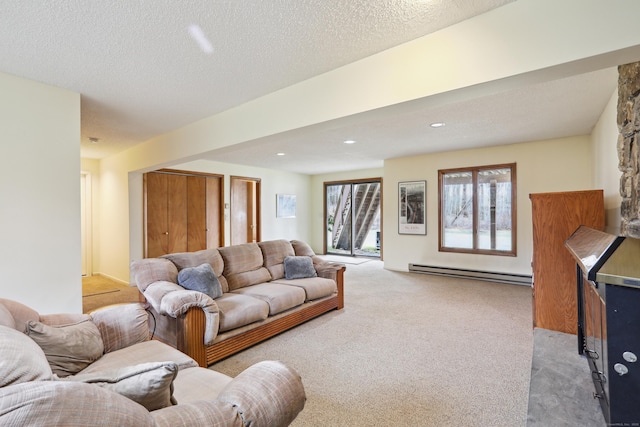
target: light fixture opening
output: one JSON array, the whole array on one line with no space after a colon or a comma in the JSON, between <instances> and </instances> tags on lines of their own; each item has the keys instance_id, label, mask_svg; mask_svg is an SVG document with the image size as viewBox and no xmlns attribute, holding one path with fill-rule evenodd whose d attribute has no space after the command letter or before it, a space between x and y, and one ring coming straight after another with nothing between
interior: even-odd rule
<instances>
[{"instance_id":1,"label":"light fixture opening","mask_svg":"<svg viewBox=\"0 0 640 427\"><path fill-rule=\"evenodd\" d=\"M346 140L342 142L345 144L354 144L357 142L354 140Z\"/></svg>"},{"instance_id":2,"label":"light fixture opening","mask_svg":"<svg viewBox=\"0 0 640 427\"><path fill-rule=\"evenodd\" d=\"M435 122L430 124L430 127L434 128L438 128L446 126L444 122Z\"/></svg>"}]
</instances>

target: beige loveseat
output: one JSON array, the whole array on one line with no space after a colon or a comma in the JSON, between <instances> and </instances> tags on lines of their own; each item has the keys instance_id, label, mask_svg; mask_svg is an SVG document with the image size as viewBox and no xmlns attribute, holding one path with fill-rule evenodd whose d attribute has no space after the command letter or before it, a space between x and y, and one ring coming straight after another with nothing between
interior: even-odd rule
<instances>
[{"instance_id":1,"label":"beige loveseat","mask_svg":"<svg viewBox=\"0 0 640 427\"><path fill-rule=\"evenodd\" d=\"M287 426L303 408L305 401L304 390L299 376L280 362L271 361L261 362L249 367L234 378L200 367L188 356L158 341L149 340L147 313L141 304L125 304L106 307L89 314L39 315L36 311L12 300L0 299L0 426L183 426L247 426L258 427Z\"/></svg>"},{"instance_id":2,"label":"beige loveseat","mask_svg":"<svg viewBox=\"0 0 640 427\"><path fill-rule=\"evenodd\" d=\"M330 310L344 308L343 283L344 265L325 262L305 243L300 241L272 240L256 243L250 243L192 252L172 254L135 261L131 265L132 274L139 289L148 303L153 316L150 327L155 337L189 355L202 366L206 366ZM195 280L195 287L181 278L192 279L201 277L203 281Z\"/></svg>"}]
</instances>

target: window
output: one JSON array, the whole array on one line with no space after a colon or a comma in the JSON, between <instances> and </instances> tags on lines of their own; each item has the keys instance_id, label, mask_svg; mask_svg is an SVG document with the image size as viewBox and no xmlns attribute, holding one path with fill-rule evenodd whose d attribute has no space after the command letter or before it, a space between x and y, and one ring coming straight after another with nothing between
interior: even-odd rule
<instances>
[{"instance_id":1,"label":"window","mask_svg":"<svg viewBox=\"0 0 640 427\"><path fill-rule=\"evenodd\" d=\"M516 256L516 164L507 164L443 170L439 170L439 251L445 251L497 255Z\"/></svg>"}]
</instances>

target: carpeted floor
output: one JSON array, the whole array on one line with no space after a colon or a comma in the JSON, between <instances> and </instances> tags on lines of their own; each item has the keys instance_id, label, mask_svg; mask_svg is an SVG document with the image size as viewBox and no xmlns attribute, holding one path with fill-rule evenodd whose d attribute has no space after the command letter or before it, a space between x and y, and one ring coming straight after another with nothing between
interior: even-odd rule
<instances>
[{"instance_id":1,"label":"carpeted floor","mask_svg":"<svg viewBox=\"0 0 640 427\"><path fill-rule=\"evenodd\" d=\"M128 286L100 275L95 275L82 278L83 296L83 312L87 313L97 308L112 304L127 302L138 302L138 288L134 286Z\"/></svg>"},{"instance_id":2,"label":"carpeted floor","mask_svg":"<svg viewBox=\"0 0 640 427\"><path fill-rule=\"evenodd\" d=\"M383 270L380 261L370 261L360 265L348 265L345 275L345 309L333 311L213 365L212 369L234 376L252 364L265 359L281 360L298 371L303 379L307 395L306 407L292 426L524 426L526 422L532 351L531 296L529 287Z\"/></svg>"}]
</instances>

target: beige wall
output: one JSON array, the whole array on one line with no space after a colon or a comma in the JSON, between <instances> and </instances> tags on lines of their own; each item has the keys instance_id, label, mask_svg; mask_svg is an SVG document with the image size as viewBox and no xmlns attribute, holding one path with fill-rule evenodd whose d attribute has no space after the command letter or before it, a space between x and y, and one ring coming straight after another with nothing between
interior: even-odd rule
<instances>
[{"instance_id":1,"label":"beige wall","mask_svg":"<svg viewBox=\"0 0 640 427\"><path fill-rule=\"evenodd\" d=\"M385 268L406 271L409 263L413 263L531 275L532 239L531 208L529 198L529 193L582 190L590 189L592 181L592 151L590 137L583 136L471 150L459 151L387 160L384 169L384 214L383 227ZM510 257L438 252L438 169L497 164L517 163L517 257ZM427 235L399 235L397 231L398 211L397 207L398 181L427 180L426 210L427 222Z\"/></svg>"},{"instance_id":2,"label":"beige wall","mask_svg":"<svg viewBox=\"0 0 640 427\"><path fill-rule=\"evenodd\" d=\"M0 73L0 139L2 143L3 163L0 169L0 197L2 201L0 212L0 234L2 241L0 247L1 297L17 300L43 313L64 312L82 312L81 287L80 230L80 94Z\"/></svg>"},{"instance_id":3,"label":"beige wall","mask_svg":"<svg viewBox=\"0 0 640 427\"><path fill-rule=\"evenodd\" d=\"M613 234L620 234L620 208L622 199L620 195L620 179L622 175L618 168L619 161L617 150L618 133L617 122L617 104L618 94L616 89L610 100L591 134L593 142L594 158L594 188L603 188L605 197L606 221L606 231Z\"/></svg>"},{"instance_id":4,"label":"beige wall","mask_svg":"<svg viewBox=\"0 0 640 427\"><path fill-rule=\"evenodd\" d=\"M456 25L344 66L154 138L126 151L102 160L100 167L101 196L100 213L100 270L106 274L126 281L129 262L141 253L139 245L141 228L136 222L141 216L139 197L141 185L140 172L192 161L205 154L214 159L215 151L241 143L277 138L278 134L310 126L320 129L337 126L391 110L402 109L411 101L435 107L520 86L525 83L546 81L636 60L640 47L638 35L626 30L636 24L634 18L640 11L640 2L625 0L624 5L614 8L600 0L565 0L560 3L550 0L519 0ZM504 268L523 270L524 261L516 266L510 264ZM313 244L316 249L322 244L313 234ZM316 205L313 215L320 213Z\"/></svg>"}]
</instances>

